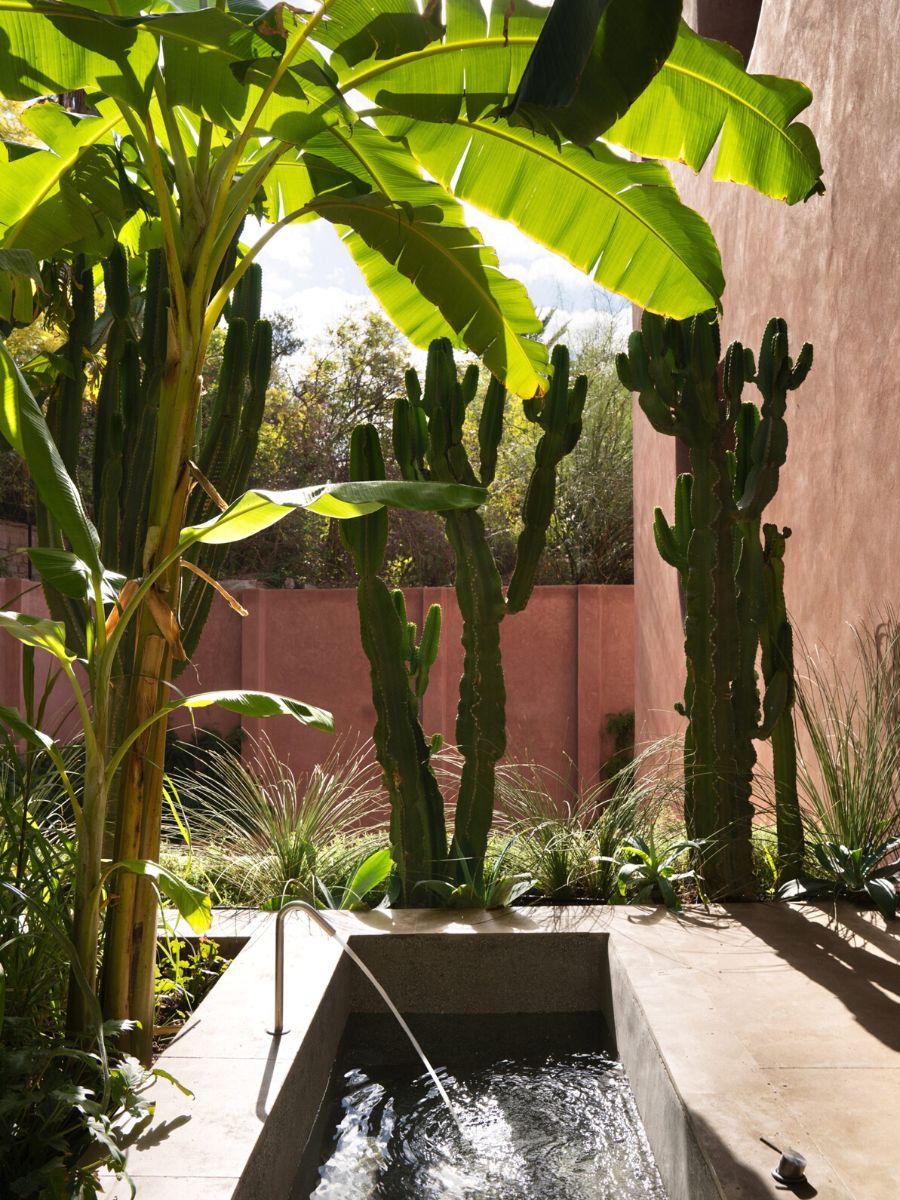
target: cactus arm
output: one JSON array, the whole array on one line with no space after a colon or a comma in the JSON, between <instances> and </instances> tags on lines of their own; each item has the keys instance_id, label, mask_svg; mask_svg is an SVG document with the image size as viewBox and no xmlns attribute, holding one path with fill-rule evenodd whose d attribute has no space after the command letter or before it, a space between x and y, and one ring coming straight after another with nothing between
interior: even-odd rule
<instances>
[{"instance_id":1,"label":"cactus arm","mask_svg":"<svg viewBox=\"0 0 900 1200\"><path fill-rule=\"evenodd\" d=\"M138 577L142 572L142 554L146 536L145 515L148 510L151 474L155 451L159 398L167 352L169 294L166 265L162 250L152 250L148 253L144 295L143 322L139 346L131 351L131 360L122 393L123 437L124 441L122 489L120 495L118 568L130 577Z\"/></svg>"},{"instance_id":2,"label":"cactus arm","mask_svg":"<svg viewBox=\"0 0 900 1200\"><path fill-rule=\"evenodd\" d=\"M456 593L463 621L462 638L464 657L456 725L456 742L464 761L457 800L452 855L456 860L468 860L473 876L480 880L494 805L496 764L506 750L506 695L500 647L500 626L505 610L501 579L486 539L483 521L476 511L449 513L446 518L447 535L456 560Z\"/></svg>"},{"instance_id":3,"label":"cactus arm","mask_svg":"<svg viewBox=\"0 0 900 1200\"><path fill-rule=\"evenodd\" d=\"M553 378L536 419L544 432L535 450L535 464L526 492L523 508L523 528L517 543L515 566L507 592L507 608L510 613L523 611L534 587L538 568L546 543L546 535L554 508L558 467L563 458L574 449L582 430L582 415L587 393L587 378L581 375L569 391L569 354L565 346L556 346L552 354Z\"/></svg>"},{"instance_id":4,"label":"cactus arm","mask_svg":"<svg viewBox=\"0 0 900 1200\"><path fill-rule=\"evenodd\" d=\"M771 734L774 774L779 873L781 882L798 877L802 870L804 855L804 835L797 786L797 761L793 712L795 695L792 629L787 614L784 593L784 556L786 540L791 531L786 528L781 531L772 523L763 526L763 571L765 594L765 617L760 630L761 662L767 697L778 686L784 697L777 714L773 711Z\"/></svg>"},{"instance_id":5,"label":"cactus arm","mask_svg":"<svg viewBox=\"0 0 900 1200\"><path fill-rule=\"evenodd\" d=\"M481 878L488 833L493 817L496 763L505 751L505 688L500 650L500 623L505 615L502 582L487 541L484 524L477 511L444 513L445 529L456 563L455 589L461 615L464 658L456 726L456 744L463 758L451 854L457 862L457 879ZM444 339L431 343L424 389L408 380L408 402L414 411L418 406L428 417L428 434L425 444L429 477L442 482L478 482L462 441L465 414L477 387L477 371L467 371L461 384L458 380L450 342ZM495 460L502 424L495 409L489 420L481 422L479 445L482 470ZM498 403L501 395L494 387L492 405Z\"/></svg>"},{"instance_id":6,"label":"cactus arm","mask_svg":"<svg viewBox=\"0 0 900 1200\"><path fill-rule=\"evenodd\" d=\"M420 885L427 880L445 877L447 850L442 798L430 764L430 750L418 719L418 702L406 670L406 628L399 618L388 588L374 573L361 576L357 594L363 648L369 662L373 702L377 717L373 736L391 809L390 834L392 853L401 885L402 903L423 907L431 902L431 893Z\"/></svg>"},{"instance_id":7,"label":"cactus arm","mask_svg":"<svg viewBox=\"0 0 900 1200\"><path fill-rule=\"evenodd\" d=\"M69 474L76 479L83 404L86 381L84 363L94 319L93 273L81 255L73 261L71 280L71 315L68 337L60 352L68 368L58 374L50 391L46 407L47 425ZM64 622L70 637L70 644L83 650L85 643L85 618L81 606L44 581L43 590L51 616ZM35 496L35 510L39 545L50 548L65 548L63 536L49 510Z\"/></svg>"},{"instance_id":8,"label":"cactus arm","mask_svg":"<svg viewBox=\"0 0 900 1200\"><path fill-rule=\"evenodd\" d=\"M390 828L392 853L400 882L402 903L427 905L434 897L421 883L446 876L447 845L443 801L430 765L431 751L418 720L418 699L407 668L410 659L409 624L400 592L399 603L376 573L382 568L388 533L388 513L383 509L368 516L341 522L341 538L352 556L359 578L357 597L363 648L369 662L373 704L376 710L375 747L391 809ZM377 432L370 424L356 428L351 439L351 480L384 478L385 474ZM432 626L428 637L434 637L434 618L429 614Z\"/></svg>"},{"instance_id":9,"label":"cactus arm","mask_svg":"<svg viewBox=\"0 0 900 1200\"><path fill-rule=\"evenodd\" d=\"M808 343L803 346L795 365L789 357L787 326L783 319L773 318L768 324L763 338L756 381L763 398L760 421L751 448L751 465L739 504L741 517L759 517L777 491L780 469L785 465L788 443L788 431L785 419L787 391L797 388L804 381L812 365L813 351Z\"/></svg>"},{"instance_id":10,"label":"cactus arm","mask_svg":"<svg viewBox=\"0 0 900 1200\"><path fill-rule=\"evenodd\" d=\"M258 320L254 326L249 349L247 390L240 413L240 426L230 459L223 469L217 485L224 496L230 500L246 489L256 456L260 430L264 415L266 395L272 367L272 324L265 320ZM189 658L197 646L213 600L212 591L200 577L192 576L183 591L181 604L182 642ZM227 546L198 545L191 555L192 560L215 579L219 577L227 557Z\"/></svg>"},{"instance_id":11,"label":"cactus arm","mask_svg":"<svg viewBox=\"0 0 900 1200\"><path fill-rule=\"evenodd\" d=\"M499 444L502 437L506 390L496 378L492 377L486 392L479 423L480 478L482 486L488 487L495 479Z\"/></svg>"},{"instance_id":12,"label":"cactus arm","mask_svg":"<svg viewBox=\"0 0 900 1200\"><path fill-rule=\"evenodd\" d=\"M439 604L434 604L429 607L418 649L415 689L417 698L424 698L429 682L430 670L436 659L439 647L442 619L442 611Z\"/></svg>"}]
</instances>

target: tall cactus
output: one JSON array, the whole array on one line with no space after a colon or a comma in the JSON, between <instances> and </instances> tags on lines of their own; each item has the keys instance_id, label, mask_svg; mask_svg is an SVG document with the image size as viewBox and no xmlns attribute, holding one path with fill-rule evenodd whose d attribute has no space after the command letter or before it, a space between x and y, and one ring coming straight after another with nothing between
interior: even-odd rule
<instances>
[{"instance_id":1,"label":"tall cactus","mask_svg":"<svg viewBox=\"0 0 900 1200\"><path fill-rule=\"evenodd\" d=\"M205 433L198 439L197 462L201 472L227 501L246 489L256 454L273 360L273 334L271 322L261 319L262 269L255 263L242 278L229 305L228 324L215 401ZM182 643L189 657L197 645L212 602L212 590L195 574L184 582L181 606ZM191 552L189 559L214 579L221 573L228 547L200 545ZM188 509L188 524L195 524L214 515L214 503L201 487L195 487Z\"/></svg>"},{"instance_id":2,"label":"tall cactus","mask_svg":"<svg viewBox=\"0 0 900 1200\"><path fill-rule=\"evenodd\" d=\"M793 736L793 682L790 636L782 591L784 540L771 525L760 543L761 514L775 494L787 450L786 393L801 384L812 362L812 348L805 344L795 364L789 359L785 321L773 319L765 331L757 370L752 354L738 342L730 346L721 365L719 331L715 315L707 313L681 323L646 314L616 364L622 384L638 393L642 409L656 430L681 439L690 449L691 473L677 480L674 526L656 509L654 529L659 554L679 571L684 589L687 674L682 712L689 720L685 740L685 809L689 833L704 841L704 869L709 887L720 895L748 895L752 882L751 835L754 740L773 737L780 864L782 874L797 870L802 856ZM744 383L754 381L763 397L762 410L742 399ZM760 706L756 664L761 645L765 692Z\"/></svg>"},{"instance_id":3,"label":"tall cactus","mask_svg":"<svg viewBox=\"0 0 900 1200\"><path fill-rule=\"evenodd\" d=\"M47 423L67 470L74 476L77 470L82 422L82 411L87 380L86 369L94 320L94 299L93 272L80 254L73 261L70 273L68 335L57 356L66 364L58 373L45 398ZM80 607L62 592L45 584L44 591L50 612L56 619L65 621L70 631L72 644L83 651L85 642L85 619ZM65 545L63 537L52 515L36 496L35 511L39 543L43 547L63 549Z\"/></svg>"},{"instance_id":4,"label":"tall cactus","mask_svg":"<svg viewBox=\"0 0 900 1200\"><path fill-rule=\"evenodd\" d=\"M374 739L391 808L390 831L392 850L404 904L428 905L434 894L422 884L430 880L444 878L447 872L447 842L442 798L430 764L431 752L418 719L418 703L427 686L428 674L438 650L440 611L428 613L421 642L416 644L414 627L408 622L401 592L392 594L377 573L382 568L388 532L388 517L385 509L340 524L341 538L352 556L359 576L357 595L362 641L370 666L376 721ZM377 432L371 424L355 428L351 441L350 475L352 480L385 479L385 469Z\"/></svg>"},{"instance_id":5,"label":"tall cactus","mask_svg":"<svg viewBox=\"0 0 900 1200\"><path fill-rule=\"evenodd\" d=\"M567 350L558 346L553 353L553 379L547 394L526 404L526 413L542 430L523 510L524 526L508 596L504 598L502 581L489 546L481 516L473 510L441 514L456 563L455 589L463 621L464 663L456 725L456 742L463 759L451 852L458 879L480 880L494 805L496 764L506 748L505 691L500 649L500 625L506 614L524 609L532 589L553 506L558 462L573 448L579 435L588 380L581 376L570 391ZM493 481L503 425L506 390L493 379L486 392L478 429L479 461L477 472L466 450L463 437L466 415L478 387L478 368L472 365L459 380L449 340L441 339L430 345L424 387L414 370L406 373L407 394L396 401L393 417L393 448L403 478L487 486Z\"/></svg>"}]
</instances>

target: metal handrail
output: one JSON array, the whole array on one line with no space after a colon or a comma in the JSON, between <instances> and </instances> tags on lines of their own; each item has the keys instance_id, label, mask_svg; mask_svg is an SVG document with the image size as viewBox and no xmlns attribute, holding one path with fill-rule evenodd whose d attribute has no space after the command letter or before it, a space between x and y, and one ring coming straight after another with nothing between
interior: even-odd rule
<instances>
[{"instance_id":1,"label":"metal handrail","mask_svg":"<svg viewBox=\"0 0 900 1200\"><path fill-rule=\"evenodd\" d=\"M284 976L284 921L290 910L301 909L325 932L332 937L337 937L336 932L318 910L304 900L292 900L283 905L277 912L275 931L276 942L275 953L275 989L274 1028L265 1031L274 1037L279 1037L288 1031L284 1029L283 1020Z\"/></svg>"}]
</instances>

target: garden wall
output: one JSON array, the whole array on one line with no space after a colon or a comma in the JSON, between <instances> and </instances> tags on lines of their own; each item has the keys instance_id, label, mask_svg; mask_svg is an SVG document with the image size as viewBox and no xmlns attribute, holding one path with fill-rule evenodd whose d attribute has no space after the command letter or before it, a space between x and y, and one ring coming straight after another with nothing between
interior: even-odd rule
<instances>
[{"instance_id":1,"label":"garden wall","mask_svg":"<svg viewBox=\"0 0 900 1200\"><path fill-rule=\"evenodd\" d=\"M632 586L584 586L538 587L526 612L505 619L501 631L508 696L509 761L532 760L571 779L592 780L615 747L606 727L610 715L634 707ZM355 590L269 590L246 588L237 593L250 615L244 619L216 601L194 660L176 682L185 692L242 687L283 693L332 710L340 735L370 737L374 723L368 665L360 647ZM453 743L458 680L461 672L460 619L453 588L424 588L406 592L409 617L419 625L432 602L443 605L443 634L422 713L427 734L441 732L448 743ZM265 730L278 753L297 770L306 770L327 755L334 739L282 717L264 722L247 720L243 727L254 736ZM0 703L16 706L21 703L21 664L16 642L0 637ZM238 722L234 715L209 708L198 714L199 723L225 734ZM15 608L24 583L0 578L0 608ZM24 611L44 612L40 591L34 591L20 601Z\"/></svg>"},{"instance_id":2,"label":"garden wall","mask_svg":"<svg viewBox=\"0 0 900 1200\"><path fill-rule=\"evenodd\" d=\"M757 350L768 317L786 317L794 355L804 340L814 343L815 363L806 384L789 399L790 446L780 488L766 518L793 529L786 552L786 595L794 625L808 646L823 645L849 666L853 640L846 627L900 597L898 539L900 479L896 417L898 386L892 339L900 280L900 242L896 237L900 143L896 136L896 47L900 38L900 4L824 4L819 0L764 0L748 69L800 79L812 88L814 102L799 118L813 130L821 150L827 194L790 208L745 188L711 181L711 163L698 179L682 168L674 172L682 198L708 219L721 249L725 278L723 342L739 339ZM678 726L673 706L683 689L684 663L676 573L657 557L651 526L654 504L671 514L677 464L675 439L656 434L636 407L634 426L636 708L638 737L656 738ZM739 22L759 8L759 0L688 0L684 15L706 35L743 42L748 32Z\"/></svg>"}]
</instances>

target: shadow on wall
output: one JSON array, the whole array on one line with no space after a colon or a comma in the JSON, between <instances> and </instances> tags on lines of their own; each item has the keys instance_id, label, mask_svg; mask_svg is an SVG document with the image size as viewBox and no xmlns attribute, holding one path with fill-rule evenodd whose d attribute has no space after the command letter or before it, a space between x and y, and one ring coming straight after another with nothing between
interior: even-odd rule
<instances>
[{"instance_id":1,"label":"shadow on wall","mask_svg":"<svg viewBox=\"0 0 900 1200\"><path fill-rule=\"evenodd\" d=\"M730 906L730 916L771 947L785 962L836 997L867 1032L895 1052L900 1050L900 936L871 923L848 907L821 910L833 913L827 926L808 920L786 903L780 907L781 921L772 921L764 906Z\"/></svg>"}]
</instances>

